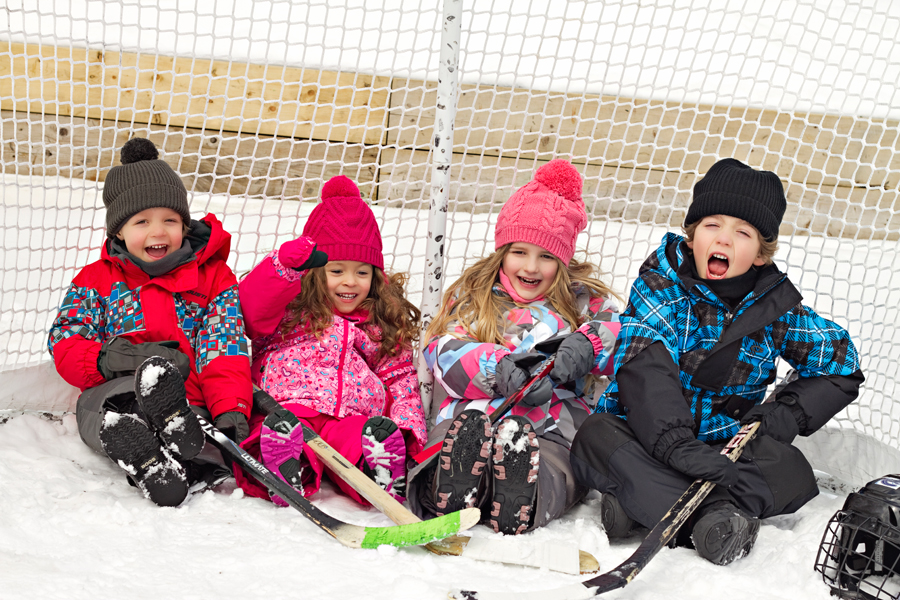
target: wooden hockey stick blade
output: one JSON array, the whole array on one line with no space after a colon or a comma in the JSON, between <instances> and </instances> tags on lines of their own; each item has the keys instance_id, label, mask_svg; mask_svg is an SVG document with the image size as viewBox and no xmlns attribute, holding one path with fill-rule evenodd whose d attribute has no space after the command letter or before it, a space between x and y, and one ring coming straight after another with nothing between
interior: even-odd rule
<instances>
[{"instance_id":1,"label":"wooden hockey stick blade","mask_svg":"<svg viewBox=\"0 0 900 600\"><path fill-rule=\"evenodd\" d=\"M501 418L514 406L544 377L551 371L555 360L555 355L552 355L539 364L531 379L516 392L502 402L489 416L490 421L493 425ZM438 453L442 445L441 441L423 450L412 458L417 464L421 464Z\"/></svg>"},{"instance_id":2,"label":"wooden hockey stick blade","mask_svg":"<svg viewBox=\"0 0 900 600\"><path fill-rule=\"evenodd\" d=\"M696 479L649 533L631 556L612 570L577 584L555 589L523 592L483 592L460 590L454 590L449 593L451 600L582 600L595 597L610 591L626 586L676 534L681 526L709 493L716 484ZM742 426L740 430L720 452L725 455L732 461L736 461L749 441L754 437L759 426L759 421Z\"/></svg>"},{"instance_id":3,"label":"wooden hockey stick blade","mask_svg":"<svg viewBox=\"0 0 900 600\"><path fill-rule=\"evenodd\" d=\"M398 525L404 525L421 522L419 518L384 490L327 443L313 430L301 422L303 427L304 441L322 461L375 507ZM578 558L567 561L558 558L566 549L548 545L527 547L524 541L518 542L519 548L514 551L497 543L499 540L479 538L473 542L473 551L465 555L476 559L514 564L539 568L544 567L572 574L582 574L595 572L600 568L596 558L586 552L579 550ZM473 538L455 535L426 544L424 548L437 555L462 555Z\"/></svg>"},{"instance_id":4,"label":"wooden hockey stick blade","mask_svg":"<svg viewBox=\"0 0 900 600\"><path fill-rule=\"evenodd\" d=\"M347 547L358 548L376 548L381 545L389 545L399 547L423 544L452 535L463 529L469 528L480 520L480 510L468 509L451 514L447 522L428 525L437 520L386 527L365 527L346 523L323 512L293 488L278 477L204 418L197 416L202 429L212 443L241 466L244 471L305 516L318 527Z\"/></svg>"}]
</instances>

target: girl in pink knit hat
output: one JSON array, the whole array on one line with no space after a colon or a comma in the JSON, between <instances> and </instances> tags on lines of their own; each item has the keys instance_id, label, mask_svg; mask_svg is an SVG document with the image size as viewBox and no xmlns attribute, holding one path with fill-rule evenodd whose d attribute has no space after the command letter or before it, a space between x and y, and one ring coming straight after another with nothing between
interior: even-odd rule
<instances>
[{"instance_id":1,"label":"girl in pink knit hat","mask_svg":"<svg viewBox=\"0 0 900 600\"><path fill-rule=\"evenodd\" d=\"M596 266L574 260L576 238L587 224L580 176L571 164L558 158L536 170L533 180L513 194L501 210L495 228L496 251L467 269L445 294L441 310L427 330L424 356L437 384L434 390L446 392L427 445L443 442L437 460L424 462L410 473L409 501L412 509L423 519L473 506L482 507L485 521L500 533L517 534L542 526L560 515L582 498L586 490L576 485L568 460L571 440L605 386L596 385L596 377L611 374L613 348L619 327L617 308L609 288L598 278ZM552 352L556 354L554 368L492 429L487 414L531 379L531 369Z\"/></svg>"},{"instance_id":2,"label":"girl in pink knit hat","mask_svg":"<svg viewBox=\"0 0 900 600\"><path fill-rule=\"evenodd\" d=\"M322 201L310 214L301 236L267 255L238 285L247 331L253 342L252 376L255 383L284 408L251 418L251 434L242 445L282 478L308 497L319 489L325 466L304 443L300 420L399 500L405 495L407 455L417 453L426 439L424 412L412 357L420 311L404 298L405 274L385 274L381 235L371 209L362 201L357 185L342 175L327 181L322 189ZM267 491L239 472L237 481L250 496L268 497ZM331 478L347 494L361 503L366 502L339 477Z\"/></svg>"}]
</instances>

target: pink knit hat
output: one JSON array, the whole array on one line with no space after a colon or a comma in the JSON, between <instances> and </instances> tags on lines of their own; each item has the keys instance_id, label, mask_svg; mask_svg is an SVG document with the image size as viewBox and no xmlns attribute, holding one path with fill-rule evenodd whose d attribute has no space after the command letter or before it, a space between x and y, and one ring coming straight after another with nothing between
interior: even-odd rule
<instances>
[{"instance_id":1,"label":"pink knit hat","mask_svg":"<svg viewBox=\"0 0 900 600\"><path fill-rule=\"evenodd\" d=\"M535 244L550 252L565 264L569 263L574 253L577 236L587 225L587 217L582 196L582 180L580 175L567 160L555 159L544 165L535 172L533 180L515 192L505 203L499 214L495 229L495 249L510 243L523 242Z\"/></svg>"},{"instance_id":2,"label":"pink knit hat","mask_svg":"<svg viewBox=\"0 0 900 600\"><path fill-rule=\"evenodd\" d=\"M384 270L382 238L372 210L362 201L358 187L346 176L335 176L324 184L321 192L322 202L315 207L306 221L302 235L311 237L317 244L317 249L326 253L329 261L347 260L364 262Z\"/></svg>"}]
</instances>

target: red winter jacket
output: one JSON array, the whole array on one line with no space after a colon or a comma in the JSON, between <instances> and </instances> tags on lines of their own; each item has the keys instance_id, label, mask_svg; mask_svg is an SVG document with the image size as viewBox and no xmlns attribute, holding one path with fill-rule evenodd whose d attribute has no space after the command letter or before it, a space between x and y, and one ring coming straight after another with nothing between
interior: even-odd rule
<instances>
[{"instance_id":1,"label":"red winter jacket","mask_svg":"<svg viewBox=\"0 0 900 600\"><path fill-rule=\"evenodd\" d=\"M77 274L63 300L57 317L50 329L48 345L57 370L67 382L83 390L102 384L105 380L98 369L97 360L102 343L115 336L125 337L133 343L170 340L178 340L180 350L190 358L192 372L185 384L188 398L192 404L205 406L214 417L233 410L249 416L252 399L249 358L235 276L226 264L231 238L214 215L209 214L200 221L211 228L207 244L195 253L196 259L181 265L164 275L152 278L132 263L108 253L108 242L103 245L100 260L88 265Z\"/></svg>"}]
</instances>

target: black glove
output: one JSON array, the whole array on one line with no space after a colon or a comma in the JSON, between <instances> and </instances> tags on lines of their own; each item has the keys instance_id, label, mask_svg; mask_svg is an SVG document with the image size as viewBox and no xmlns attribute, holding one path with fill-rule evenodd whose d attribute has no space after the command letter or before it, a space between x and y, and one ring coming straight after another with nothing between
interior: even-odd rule
<instances>
[{"instance_id":1,"label":"black glove","mask_svg":"<svg viewBox=\"0 0 900 600\"><path fill-rule=\"evenodd\" d=\"M189 376L191 371L189 357L178 349L178 341L149 342L133 344L126 338L114 337L103 344L99 353L97 361L98 369L105 379L109 380L134 374L137 369L144 361L153 356L159 356L167 360L177 368L185 381Z\"/></svg>"},{"instance_id":2,"label":"black glove","mask_svg":"<svg viewBox=\"0 0 900 600\"><path fill-rule=\"evenodd\" d=\"M786 395L778 398L774 401L757 405L750 409L741 420L741 424L747 424L759 421L761 425L757 431L759 435L766 435L781 442L790 444L801 431L801 425L804 429L808 418L801 407L796 403L796 398L792 395Z\"/></svg>"},{"instance_id":3,"label":"black glove","mask_svg":"<svg viewBox=\"0 0 900 600\"><path fill-rule=\"evenodd\" d=\"M249 434L249 424L245 415L239 412L225 412L215 418L214 423L215 427L236 443L239 444L247 438Z\"/></svg>"},{"instance_id":4,"label":"black glove","mask_svg":"<svg viewBox=\"0 0 900 600\"><path fill-rule=\"evenodd\" d=\"M544 355L534 352L511 354L504 357L498 362L495 373L496 390L503 396L507 398L520 390L532 377L530 369L546 359ZM542 405L549 401L552 397L553 385L549 378L545 377L538 382L533 389L526 394L520 401L521 404L534 407Z\"/></svg>"},{"instance_id":5,"label":"black glove","mask_svg":"<svg viewBox=\"0 0 900 600\"><path fill-rule=\"evenodd\" d=\"M550 377L559 384L564 384L583 377L593 369L595 362L594 348L587 336L580 332L574 332L564 339L557 349L553 368L550 372Z\"/></svg>"},{"instance_id":6,"label":"black glove","mask_svg":"<svg viewBox=\"0 0 900 600\"><path fill-rule=\"evenodd\" d=\"M666 452L664 460L670 467L693 478L697 478L713 482L726 488L730 487L737 483L739 476L738 468L729 458L721 454L714 448L694 438L676 441Z\"/></svg>"}]
</instances>

